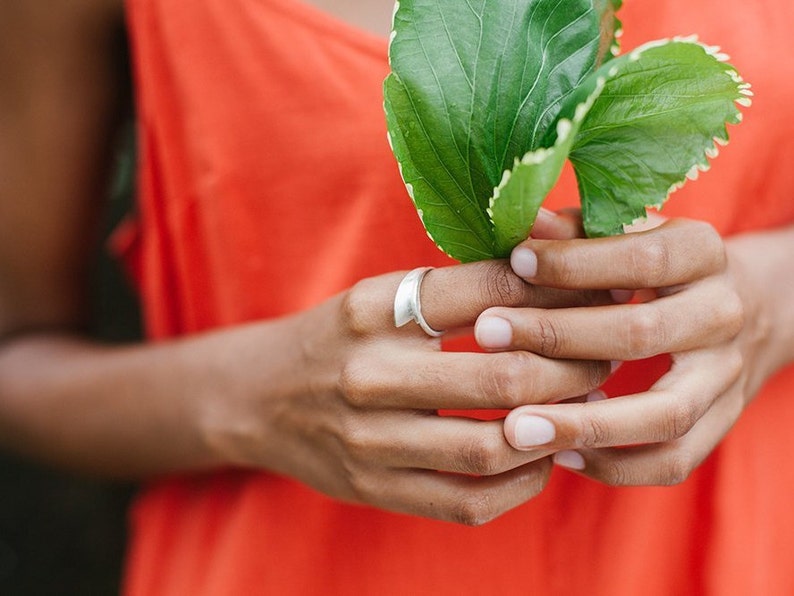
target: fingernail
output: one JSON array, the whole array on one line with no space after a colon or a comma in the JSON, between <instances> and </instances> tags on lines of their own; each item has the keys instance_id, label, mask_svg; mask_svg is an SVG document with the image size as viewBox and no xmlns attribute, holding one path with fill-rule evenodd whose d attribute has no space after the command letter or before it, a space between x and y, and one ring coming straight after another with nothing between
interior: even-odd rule
<instances>
[{"instance_id":1,"label":"fingernail","mask_svg":"<svg viewBox=\"0 0 794 596\"><path fill-rule=\"evenodd\" d=\"M634 297L634 290L614 289L609 291L614 302L618 303L623 304L630 302Z\"/></svg>"},{"instance_id":2,"label":"fingernail","mask_svg":"<svg viewBox=\"0 0 794 596\"><path fill-rule=\"evenodd\" d=\"M519 447L532 447L546 444L554 440L556 434L556 430L552 422L542 417L528 415L519 417L516 422L515 429L516 442Z\"/></svg>"},{"instance_id":3,"label":"fingernail","mask_svg":"<svg viewBox=\"0 0 794 596\"><path fill-rule=\"evenodd\" d=\"M523 247L518 247L512 251L510 262L513 270L518 276L525 278L533 278L537 273L537 256L535 252L530 249Z\"/></svg>"},{"instance_id":4,"label":"fingernail","mask_svg":"<svg viewBox=\"0 0 794 596\"><path fill-rule=\"evenodd\" d=\"M559 216L554 212L548 209L541 207L538 212L536 216L535 222L540 222L551 223L558 219Z\"/></svg>"},{"instance_id":5,"label":"fingernail","mask_svg":"<svg viewBox=\"0 0 794 596\"><path fill-rule=\"evenodd\" d=\"M611 361L610 366L611 364L611 373L615 372L623 365L623 361L619 361L615 360L616 361Z\"/></svg>"},{"instance_id":6,"label":"fingernail","mask_svg":"<svg viewBox=\"0 0 794 596\"><path fill-rule=\"evenodd\" d=\"M555 464L565 468L577 470L583 470L585 467L585 461L582 455L576 451L570 450L562 451L555 453L552 459Z\"/></svg>"},{"instance_id":7,"label":"fingernail","mask_svg":"<svg viewBox=\"0 0 794 596\"><path fill-rule=\"evenodd\" d=\"M510 346L512 341L512 325L506 320L500 317L486 316L479 319L475 327L475 337L479 345L484 348L505 348Z\"/></svg>"},{"instance_id":8,"label":"fingernail","mask_svg":"<svg viewBox=\"0 0 794 596\"><path fill-rule=\"evenodd\" d=\"M603 391L596 389L587 394L586 399L587 402L592 402L601 401L607 399L606 395Z\"/></svg>"}]
</instances>

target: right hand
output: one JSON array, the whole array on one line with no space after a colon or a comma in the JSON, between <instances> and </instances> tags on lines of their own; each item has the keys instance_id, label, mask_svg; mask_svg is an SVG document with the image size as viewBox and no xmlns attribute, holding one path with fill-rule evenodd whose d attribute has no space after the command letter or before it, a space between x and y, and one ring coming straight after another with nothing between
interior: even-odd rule
<instances>
[{"instance_id":1,"label":"right hand","mask_svg":"<svg viewBox=\"0 0 794 596\"><path fill-rule=\"evenodd\" d=\"M524 404L543 404L586 394L603 382L611 370L608 362L548 359L525 351L486 354L442 352L440 340L429 337L414 323L398 329L393 324L393 299L405 271L367 279L312 310L289 318L246 327L234 349L236 363L223 374L229 382L211 398L204 417L205 437L225 462L263 468L291 476L333 497L389 510L473 525L484 523L537 495L544 487L551 469L548 450L522 452L512 448L504 438L501 422L437 415L439 409L470 410L508 410ZM548 308L591 304L609 299L599 294L548 289L530 285L513 274L507 261L490 261L431 270L423 280L421 301L424 315L433 328L450 330L470 327L482 311L492 306L534 306Z\"/></svg>"}]
</instances>

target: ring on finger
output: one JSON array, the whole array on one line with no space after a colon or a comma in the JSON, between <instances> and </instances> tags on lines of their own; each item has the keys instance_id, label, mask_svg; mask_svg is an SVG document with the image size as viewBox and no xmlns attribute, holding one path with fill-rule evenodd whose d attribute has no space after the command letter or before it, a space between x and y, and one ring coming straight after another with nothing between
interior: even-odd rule
<instances>
[{"instance_id":1,"label":"ring on finger","mask_svg":"<svg viewBox=\"0 0 794 596\"><path fill-rule=\"evenodd\" d=\"M420 294L422 281L427 273L433 267L422 267L410 271L402 280L397 289L394 302L394 318L395 326L399 328L411 321L415 321L427 335L434 338L442 336L445 332L434 329L428 323L422 314Z\"/></svg>"}]
</instances>

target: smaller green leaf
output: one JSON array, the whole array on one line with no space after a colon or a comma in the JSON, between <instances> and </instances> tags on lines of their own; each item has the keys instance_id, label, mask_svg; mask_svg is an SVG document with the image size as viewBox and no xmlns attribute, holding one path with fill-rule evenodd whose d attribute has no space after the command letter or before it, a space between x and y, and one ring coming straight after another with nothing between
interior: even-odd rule
<instances>
[{"instance_id":1,"label":"smaller green leaf","mask_svg":"<svg viewBox=\"0 0 794 596\"><path fill-rule=\"evenodd\" d=\"M749 85L743 82L733 67L725 63L726 56L691 39L677 39L649 43L604 65L585 82L569 102L574 103L602 83L605 88L593 105L580 128L570 156L579 184L585 230L589 237L621 234L624 226L644 216L646 207L659 207L674 190L709 167L708 157L716 155L715 143L724 144L729 139L725 123L739 123L742 115L737 105L750 105ZM570 104L562 112L570 111Z\"/></svg>"},{"instance_id":2,"label":"smaller green leaf","mask_svg":"<svg viewBox=\"0 0 794 596\"><path fill-rule=\"evenodd\" d=\"M558 120L555 131L555 139L548 148L541 148L527 153L520 160L516 158L513 169L505 172L501 183L497 186L491 199L488 214L493 225L495 238L494 251L496 257L507 257L515 246L528 237L542 203L557 182L580 127L584 119L603 89L603 84L597 84L585 101L576 106L572 115L567 114Z\"/></svg>"}]
</instances>

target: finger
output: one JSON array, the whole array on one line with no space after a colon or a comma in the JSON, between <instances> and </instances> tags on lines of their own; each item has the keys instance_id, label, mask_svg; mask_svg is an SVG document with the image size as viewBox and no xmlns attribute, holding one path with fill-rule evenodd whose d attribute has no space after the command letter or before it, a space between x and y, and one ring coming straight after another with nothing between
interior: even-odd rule
<instances>
[{"instance_id":1,"label":"finger","mask_svg":"<svg viewBox=\"0 0 794 596\"><path fill-rule=\"evenodd\" d=\"M741 414L744 406L738 384L734 384L706 413L684 437L674 441L658 444L634 447L558 452L554 457L555 463L611 486L668 486L678 484L686 480L691 474L708 456L727 433Z\"/></svg>"},{"instance_id":2,"label":"finger","mask_svg":"<svg viewBox=\"0 0 794 596\"><path fill-rule=\"evenodd\" d=\"M743 309L741 301L735 293L726 291L723 283L717 278L709 278L680 292L645 303L569 309L518 309L496 308L485 311L479 318L475 327L475 336L480 346L490 350L525 350L553 358L616 360L637 360L665 353L682 352L719 344L736 336L743 326Z\"/></svg>"},{"instance_id":3,"label":"finger","mask_svg":"<svg viewBox=\"0 0 794 596\"><path fill-rule=\"evenodd\" d=\"M422 287L421 300L424 317L434 329L444 329L471 326L482 311L493 306L553 308L605 304L610 301L608 293L587 290L573 291L545 287L529 284L514 274L506 260L472 263L451 267L434 269L426 275Z\"/></svg>"},{"instance_id":4,"label":"finger","mask_svg":"<svg viewBox=\"0 0 794 596\"><path fill-rule=\"evenodd\" d=\"M675 356L671 370L646 392L583 404L563 404L543 406L525 406L512 411L505 420L505 435L509 443L518 449L545 448L559 450L586 448L597 448L667 442L684 436L705 413L717 397L723 393L737 378L741 370L741 356L732 347L721 349L704 350Z\"/></svg>"},{"instance_id":5,"label":"finger","mask_svg":"<svg viewBox=\"0 0 794 596\"><path fill-rule=\"evenodd\" d=\"M349 403L360 408L443 409L511 409L525 404L555 401L587 393L604 382L610 373L610 362L548 359L528 352L516 351L493 354L413 351L399 349L387 350L372 350L345 366L340 379L340 390Z\"/></svg>"},{"instance_id":6,"label":"finger","mask_svg":"<svg viewBox=\"0 0 794 596\"><path fill-rule=\"evenodd\" d=\"M548 482L551 466L550 459L543 459L496 476L473 477L417 470L403 470L392 472L388 476L372 479L372 484L363 490L368 502L388 510L471 526L479 526L492 520L538 495Z\"/></svg>"},{"instance_id":7,"label":"finger","mask_svg":"<svg viewBox=\"0 0 794 596\"><path fill-rule=\"evenodd\" d=\"M585 237L579 210L570 210L555 212L549 210L541 207L531 230L531 237L538 239L554 239L558 240L569 239L580 237Z\"/></svg>"},{"instance_id":8,"label":"finger","mask_svg":"<svg viewBox=\"0 0 794 596\"><path fill-rule=\"evenodd\" d=\"M530 239L518 246L511 255L511 265L516 274L538 285L571 289L626 289L657 288L686 283L724 269L726 261L722 240L710 225L696 221L678 219L671 220L652 230L608 238L578 239L559 241Z\"/></svg>"},{"instance_id":9,"label":"finger","mask_svg":"<svg viewBox=\"0 0 794 596\"><path fill-rule=\"evenodd\" d=\"M497 475L551 455L549 450L525 452L515 450L505 441L501 420L485 421L417 412L409 415L402 411L372 412L355 431L345 438L345 442L352 457L360 461L377 461L385 467L423 469L482 476Z\"/></svg>"},{"instance_id":10,"label":"finger","mask_svg":"<svg viewBox=\"0 0 794 596\"><path fill-rule=\"evenodd\" d=\"M513 273L506 260L473 263L435 269L428 272L423 279L420 297L423 315L432 328L442 330L471 326L483 310L495 306L554 308L610 303L609 292L574 291L540 287L525 282ZM339 309L344 327L359 335L378 334L394 330L394 300L397 288L407 272L397 272L361 281L339 297ZM400 330L402 336L411 328L418 338L424 334L416 324Z\"/></svg>"}]
</instances>

